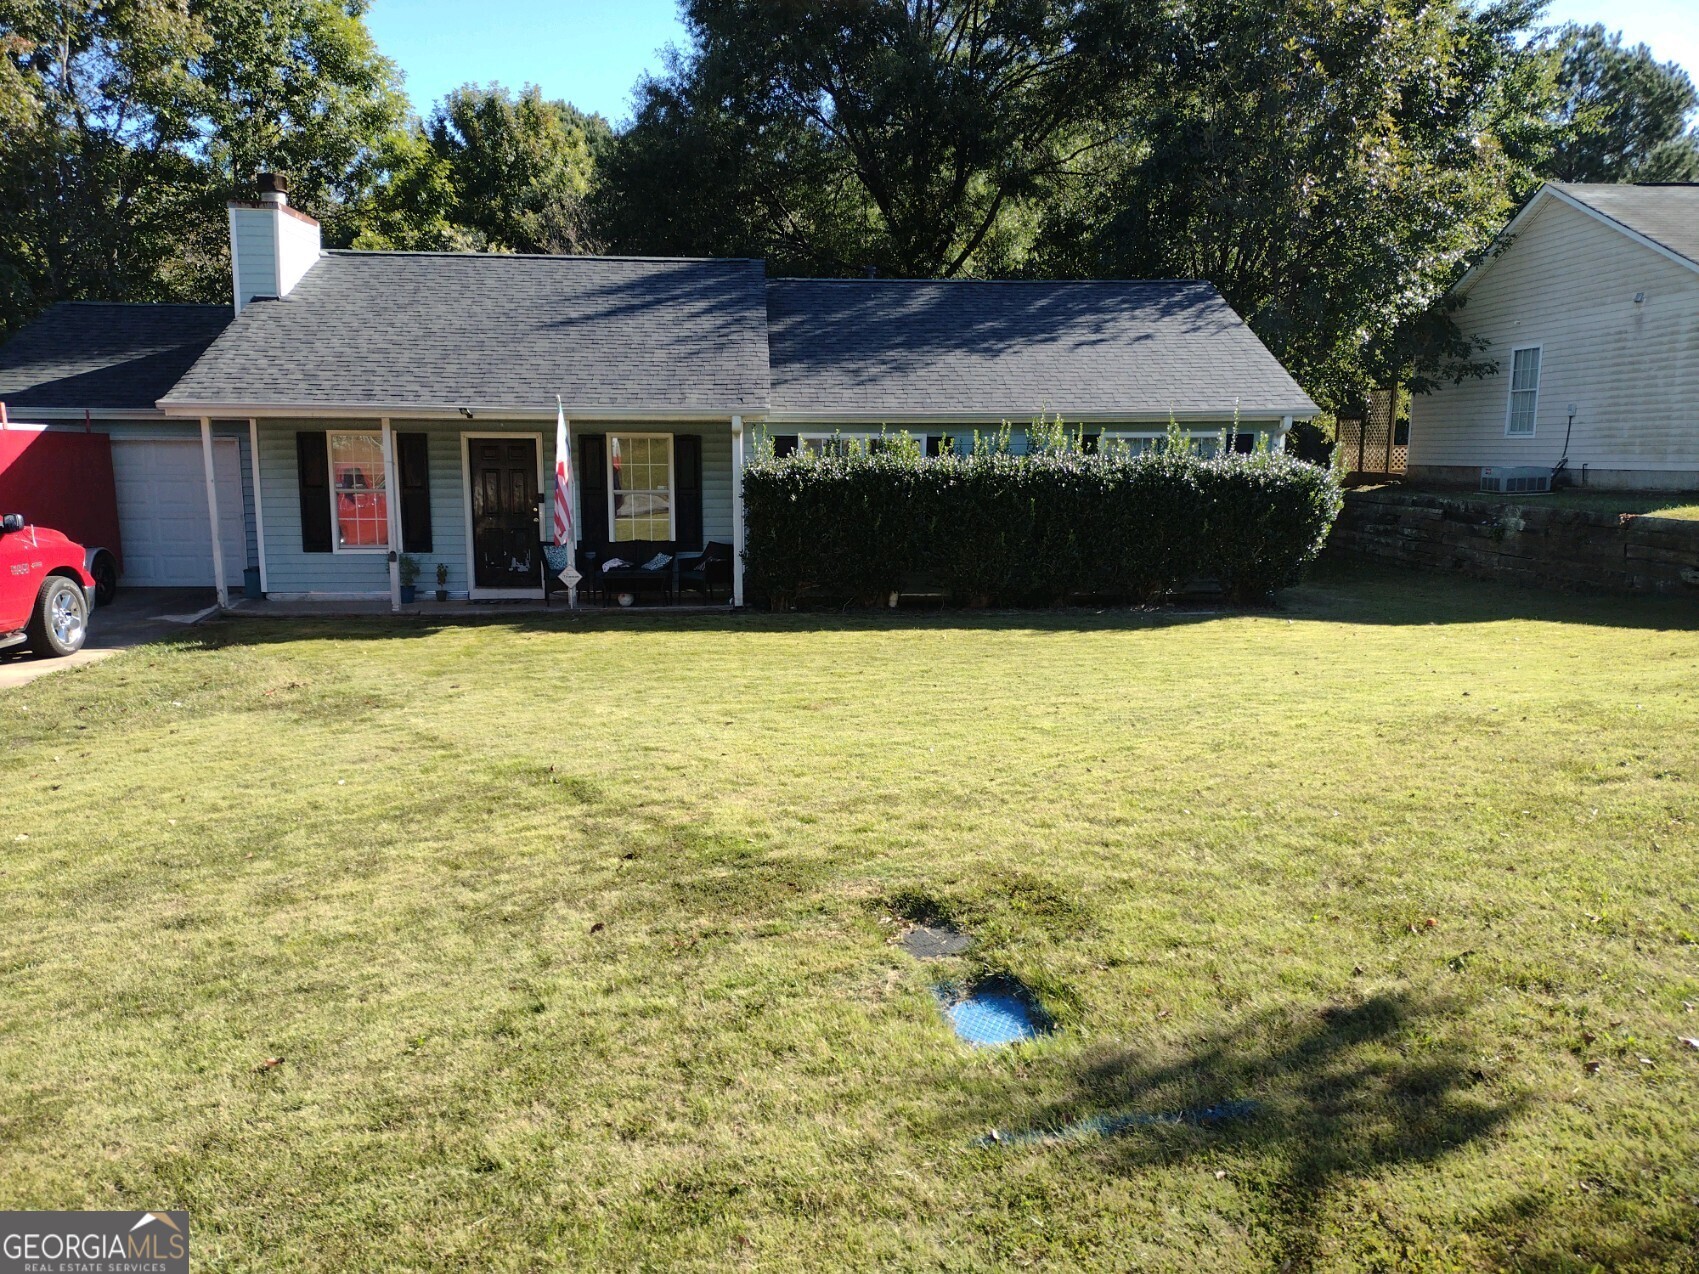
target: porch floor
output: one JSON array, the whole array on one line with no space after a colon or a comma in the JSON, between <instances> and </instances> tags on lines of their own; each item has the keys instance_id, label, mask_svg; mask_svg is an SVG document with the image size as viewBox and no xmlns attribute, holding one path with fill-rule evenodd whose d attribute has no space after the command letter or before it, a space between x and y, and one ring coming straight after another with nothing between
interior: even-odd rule
<instances>
[{"instance_id":1,"label":"porch floor","mask_svg":"<svg viewBox=\"0 0 1699 1274\"><path fill-rule=\"evenodd\" d=\"M574 614L564 595L558 595L546 606L542 600L452 600L447 602L423 601L403 605L393 612L389 601L381 599L338 600L324 599L233 599L225 613L234 617L285 619L395 616L469 620L517 614ZM661 605L611 606L581 602L577 613L583 615L624 613L629 614L654 613L672 615L695 613L729 613L735 609L726 602Z\"/></svg>"}]
</instances>

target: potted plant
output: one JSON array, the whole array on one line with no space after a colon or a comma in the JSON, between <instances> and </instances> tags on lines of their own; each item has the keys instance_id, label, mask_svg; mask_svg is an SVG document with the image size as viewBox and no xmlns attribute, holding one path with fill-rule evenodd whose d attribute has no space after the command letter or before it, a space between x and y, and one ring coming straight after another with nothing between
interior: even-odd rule
<instances>
[{"instance_id":1,"label":"potted plant","mask_svg":"<svg viewBox=\"0 0 1699 1274\"><path fill-rule=\"evenodd\" d=\"M438 562L435 574L437 587L435 594L436 601L445 603L448 599L447 583L448 579L448 568L444 562Z\"/></svg>"},{"instance_id":2,"label":"potted plant","mask_svg":"<svg viewBox=\"0 0 1699 1274\"><path fill-rule=\"evenodd\" d=\"M404 604L410 604L416 601L416 583L419 573L419 566L416 560L410 556L403 554L398 558L398 573L400 588L400 601Z\"/></svg>"}]
</instances>

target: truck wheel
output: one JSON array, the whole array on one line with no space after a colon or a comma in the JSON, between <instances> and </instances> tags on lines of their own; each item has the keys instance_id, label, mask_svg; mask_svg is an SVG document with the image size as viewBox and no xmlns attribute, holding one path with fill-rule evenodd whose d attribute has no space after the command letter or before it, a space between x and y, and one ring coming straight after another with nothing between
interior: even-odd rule
<instances>
[{"instance_id":1,"label":"truck wheel","mask_svg":"<svg viewBox=\"0 0 1699 1274\"><path fill-rule=\"evenodd\" d=\"M81 585L63 576L49 576L43 583L27 628L30 648L39 656L67 656L82 648L87 634L87 603Z\"/></svg>"},{"instance_id":2,"label":"truck wheel","mask_svg":"<svg viewBox=\"0 0 1699 1274\"><path fill-rule=\"evenodd\" d=\"M108 552L102 551L97 553L89 567L89 571L96 584L96 604L100 606L108 605L114 599L118 585L118 571L115 558Z\"/></svg>"}]
</instances>

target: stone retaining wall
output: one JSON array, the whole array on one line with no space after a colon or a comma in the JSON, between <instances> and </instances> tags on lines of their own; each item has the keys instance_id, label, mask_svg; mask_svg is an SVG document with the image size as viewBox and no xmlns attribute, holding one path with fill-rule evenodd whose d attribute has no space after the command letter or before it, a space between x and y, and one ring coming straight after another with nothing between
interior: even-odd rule
<instances>
[{"instance_id":1,"label":"stone retaining wall","mask_svg":"<svg viewBox=\"0 0 1699 1274\"><path fill-rule=\"evenodd\" d=\"M1390 562L1435 570L1454 571L1480 578L1503 579L1570 588L1699 595L1699 522L1633 515L1602 514L1533 504L1508 505L1467 498L1375 490L1347 492L1344 509L1329 539L1326 555L1335 560Z\"/></svg>"}]
</instances>

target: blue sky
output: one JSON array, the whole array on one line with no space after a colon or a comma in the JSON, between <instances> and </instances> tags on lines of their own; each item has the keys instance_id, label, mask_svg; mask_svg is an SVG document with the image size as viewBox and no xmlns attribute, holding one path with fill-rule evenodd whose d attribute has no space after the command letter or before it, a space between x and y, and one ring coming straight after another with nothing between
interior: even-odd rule
<instances>
[{"instance_id":1,"label":"blue sky","mask_svg":"<svg viewBox=\"0 0 1699 1274\"><path fill-rule=\"evenodd\" d=\"M461 0L376 0L367 18L380 49L401 65L415 109L422 113L449 90L465 82L499 81L512 87L536 82L550 98L563 98L618 122L629 115L631 91L641 74L661 68L660 50L667 44L684 42L674 0L484 0L473 6ZM1552 0L1550 21L1603 22L1635 42L1647 42L1660 59L1679 61L1699 81L1699 21L1694 17L1695 0Z\"/></svg>"}]
</instances>

